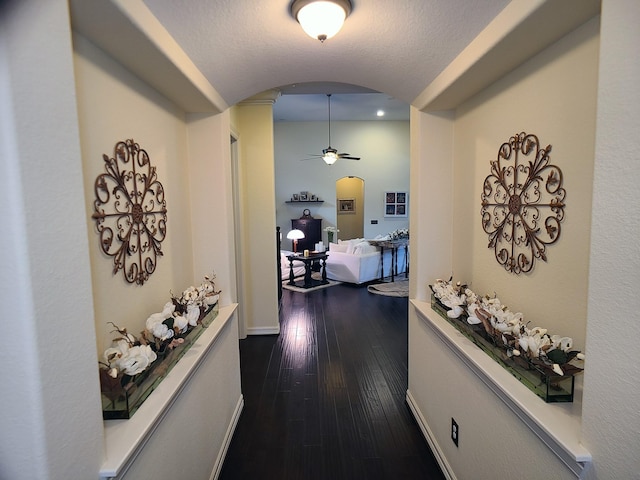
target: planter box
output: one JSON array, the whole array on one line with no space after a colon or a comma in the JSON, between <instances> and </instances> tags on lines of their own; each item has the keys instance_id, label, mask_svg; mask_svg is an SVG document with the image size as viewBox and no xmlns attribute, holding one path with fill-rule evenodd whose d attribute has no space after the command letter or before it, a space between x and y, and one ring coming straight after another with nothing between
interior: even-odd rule
<instances>
[{"instance_id":1,"label":"planter box","mask_svg":"<svg viewBox=\"0 0 640 480\"><path fill-rule=\"evenodd\" d=\"M166 353L158 353L158 358L143 372L133 377L127 376L112 379L107 375L106 370L100 370L101 380L103 418L106 420L111 419L130 419L136 411L193 344L218 315L219 308L217 302L202 318L199 324L192 328L182 336L184 342Z\"/></svg>"},{"instance_id":2,"label":"planter box","mask_svg":"<svg viewBox=\"0 0 640 480\"><path fill-rule=\"evenodd\" d=\"M574 397L575 377L572 373L562 376L551 374L543 368L521 357L508 357L505 348L495 343L493 338L489 336L481 325L469 325L466 320L466 316L462 315L456 320L447 316L448 308L443 305L432 294L431 301L432 309L440 315L482 350L508 371L524 385L547 403L562 402L572 402Z\"/></svg>"}]
</instances>

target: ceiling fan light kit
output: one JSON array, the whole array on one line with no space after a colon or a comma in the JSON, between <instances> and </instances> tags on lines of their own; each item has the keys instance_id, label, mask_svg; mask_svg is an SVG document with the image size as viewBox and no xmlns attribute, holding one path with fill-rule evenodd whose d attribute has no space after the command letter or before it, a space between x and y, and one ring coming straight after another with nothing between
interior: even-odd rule
<instances>
[{"instance_id":1,"label":"ceiling fan light kit","mask_svg":"<svg viewBox=\"0 0 640 480\"><path fill-rule=\"evenodd\" d=\"M342 27L343 23L350 13L352 8L350 0L294 0L291 5L291 14L300 24L303 29L309 36L322 42L338 33Z\"/></svg>"},{"instance_id":2,"label":"ceiling fan light kit","mask_svg":"<svg viewBox=\"0 0 640 480\"><path fill-rule=\"evenodd\" d=\"M360 157L354 157L347 153L339 153L336 149L331 147L331 94L327 94L328 102L328 139L329 143L327 148L322 150L322 155L311 155L316 158L320 157L328 165L332 165L339 159L360 160Z\"/></svg>"},{"instance_id":3,"label":"ceiling fan light kit","mask_svg":"<svg viewBox=\"0 0 640 480\"><path fill-rule=\"evenodd\" d=\"M328 166L333 164L337 161L338 157L336 152L334 151L329 151L329 149L324 149L322 158Z\"/></svg>"}]
</instances>

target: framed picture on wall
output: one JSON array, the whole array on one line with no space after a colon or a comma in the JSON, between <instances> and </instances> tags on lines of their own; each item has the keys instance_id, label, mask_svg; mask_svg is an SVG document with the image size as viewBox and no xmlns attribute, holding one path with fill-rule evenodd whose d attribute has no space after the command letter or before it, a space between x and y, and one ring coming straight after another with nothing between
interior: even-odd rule
<instances>
[{"instance_id":1,"label":"framed picture on wall","mask_svg":"<svg viewBox=\"0 0 640 480\"><path fill-rule=\"evenodd\" d=\"M408 199L407 192L385 192L384 217L407 217L408 209Z\"/></svg>"},{"instance_id":2,"label":"framed picture on wall","mask_svg":"<svg viewBox=\"0 0 640 480\"><path fill-rule=\"evenodd\" d=\"M338 214L355 214L356 210L355 199L351 198L349 199L338 199Z\"/></svg>"}]
</instances>

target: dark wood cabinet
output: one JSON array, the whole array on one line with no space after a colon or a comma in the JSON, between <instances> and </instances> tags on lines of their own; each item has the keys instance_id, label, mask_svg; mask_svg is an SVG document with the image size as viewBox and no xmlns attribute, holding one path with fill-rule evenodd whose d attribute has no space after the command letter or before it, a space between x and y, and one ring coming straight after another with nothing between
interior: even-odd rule
<instances>
[{"instance_id":1,"label":"dark wood cabinet","mask_svg":"<svg viewBox=\"0 0 640 480\"><path fill-rule=\"evenodd\" d=\"M298 241L297 251L302 252L306 249L313 251L315 248L315 244L322 240L322 219L307 218L291 219L292 229L299 229L305 234L305 238Z\"/></svg>"}]
</instances>

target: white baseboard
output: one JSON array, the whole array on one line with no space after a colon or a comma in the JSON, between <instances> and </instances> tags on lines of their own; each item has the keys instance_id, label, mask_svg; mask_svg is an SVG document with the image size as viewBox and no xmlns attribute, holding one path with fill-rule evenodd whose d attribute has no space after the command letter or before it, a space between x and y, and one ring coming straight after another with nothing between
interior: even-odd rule
<instances>
[{"instance_id":1,"label":"white baseboard","mask_svg":"<svg viewBox=\"0 0 640 480\"><path fill-rule=\"evenodd\" d=\"M248 335L276 335L280 333L279 325L275 327L261 327L247 328L246 333Z\"/></svg>"},{"instance_id":2,"label":"white baseboard","mask_svg":"<svg viewBox=\"0 0 640 480\"><path fill-rule=\"evenodd\" d=\"M225 458L239 419L243 409L244 403L243 395L241 394L224 438L223 443L216 459L213 470L210 477L210 480L217 480L221 472Z\"/></svg>"},{"instance_id":3,"label":"white baseboard","mask_svg":"<svg viewBox=\"0 0 640 480\"><path fill-rule=\"evenodd\" d=\"M413 397L410 391L407 389L406 397L406 401L428 444L441 469L443 474L447 480L456 480L456 478L440 447Z\"/></svg>"}]
</instances>

